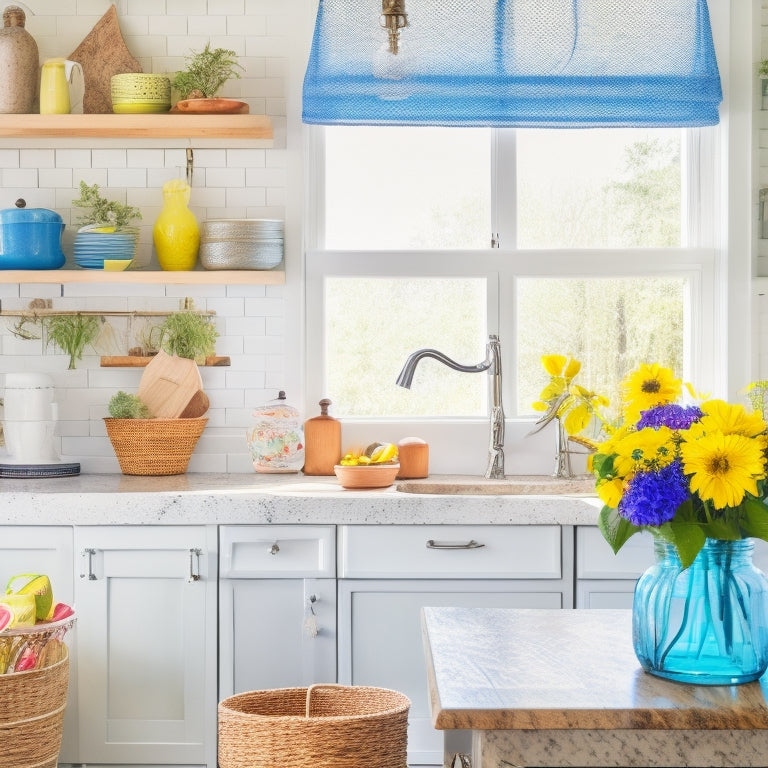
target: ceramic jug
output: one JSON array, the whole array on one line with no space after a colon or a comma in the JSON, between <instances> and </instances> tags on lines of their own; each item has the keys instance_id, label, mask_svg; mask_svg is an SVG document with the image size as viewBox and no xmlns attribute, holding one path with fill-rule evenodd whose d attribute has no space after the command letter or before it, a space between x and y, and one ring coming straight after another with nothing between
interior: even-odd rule
<instances>
[{"instance_id":1,"label":"ceramic jug","mask_svg":"<svg viewBox=\"0 0 768 768\"><path fill-rule=\"evenodd\" d=\"M153 227L153 241L157 254L158 262L162 270L192 270L196 266L200 239L199 227L196 218L188 206L191 194L191 186L182 179L174 179L163 184L163 207Z\"/></svg>"},{"instance_id":2,"label":"ceramic jug","mask_svg":"<svg viewBox=\"0 0 768 768\"><path fill-rule=\"evenodd\" d=\"M82 68L79 63L61 58L53 58L45 61L41 71L40 94L40 114L55 114L82 113L83 108L84 80Z\"/></svg>"},{"instance_id":3,"label":"ceramic jug","mask_svg":"<svg viewBox=\"0 0 768 768\"><path fill-rule=\"evenodd\" d=\"M7 6L3 13L3 26L0 30L0 70L3 74L0 84L0 113L11 114L27 114L32 113L37 90L37 78L39 53L35 40L25 28L26 15L19 6Z\"/></svg>"}]
</instances>

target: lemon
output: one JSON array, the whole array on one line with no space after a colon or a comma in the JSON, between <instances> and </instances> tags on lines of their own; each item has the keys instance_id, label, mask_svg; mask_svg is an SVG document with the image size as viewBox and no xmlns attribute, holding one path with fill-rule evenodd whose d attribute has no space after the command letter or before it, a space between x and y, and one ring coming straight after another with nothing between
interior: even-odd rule
<instances>
[{"instance_id":1,"label":"lemon","mask_svg":"<svg viewBox=\"0 0 768 768\"><path fill-rule=\"evenodd\" d=\"M371 463L383 463L390 462L397 458L398 452L397 446L392 443L385 443L376 447L371 455Z\"/></svg>"}]
</instances>

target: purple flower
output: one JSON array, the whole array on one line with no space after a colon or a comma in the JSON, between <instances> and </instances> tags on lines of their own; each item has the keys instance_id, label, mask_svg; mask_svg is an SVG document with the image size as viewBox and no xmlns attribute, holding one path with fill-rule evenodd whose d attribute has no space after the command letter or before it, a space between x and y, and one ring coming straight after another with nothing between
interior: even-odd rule
<instances>
[{"instance_id":1,"label":"purple flower","mask_svg":"<svg viewBox=\"0 0 768 768\"><path fill-rule=\"evenodd\" d=\"M618 512L636 526L658 526L673 519L677 509L689 496L688 486L682 468L681 462L677 460L658 470L639 473L632 478L618 506Z\"/></svg>"},{"instance_id":2,"label":"purple flower","mask_svg":"<svg viewBox=\"0 0 768 768\"><path fill-rule=\"evenodd\" d=\"M690 428L691 424L699 420L703 414L702 410L697 406L684 406L677 404L665 404L643 411L637 425L638 430L648 427L658 430L662 425L674 430L685 430Z\"/></svg>"}]
</instances>

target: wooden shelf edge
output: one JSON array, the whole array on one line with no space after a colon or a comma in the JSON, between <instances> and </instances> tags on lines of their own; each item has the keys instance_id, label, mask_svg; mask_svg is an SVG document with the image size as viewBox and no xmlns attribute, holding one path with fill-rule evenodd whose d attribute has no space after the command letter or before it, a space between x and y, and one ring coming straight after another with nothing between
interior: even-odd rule
<instances>
[{"instance_id":1,"label":"wooden shelf edge","mask_svg":"<svg viewBox=\"0 0 768 768\"><path fill-rule=\"evenodd\" d=\"M144 367L154 358L139 356L101 356L100 361L100 367ZM231 360L229 356L209 356L202 365L210 367L223 366L231 366Z\"/></svg>"},{"instance_id":2,"label":"wooden shelf edge","mask_svg":"<svg viewBox=\"0 0 768 768\"><path fill-rule=\"evenodd\" d=\"M276 285L285 285L285 272L281 270L198 270L185 272L179 271L147 270L128 270L120 272L111 272L100 270L62 269L58 270L0 270L0 284L33 283L55 284L60 283L147 284L172 284L176 285L189 284L211 285L230 284Z\"/></svg>"},{"instance_id":3,"label":"wooden shelf edge","mask_svg":"<svg viewBox=\"0 0 768 768\"><path fill-rule=\"evenodd\" d=\"M0 130L0 139L14 138L25 139L38 137L55 138L122 138L135 139L158 138L209 138L254 139L272 143L273 131L270 119L265 115L195 115L162 113L158 114L121 115L109 114L4 115Z\"/></svg>"}]
</instances>

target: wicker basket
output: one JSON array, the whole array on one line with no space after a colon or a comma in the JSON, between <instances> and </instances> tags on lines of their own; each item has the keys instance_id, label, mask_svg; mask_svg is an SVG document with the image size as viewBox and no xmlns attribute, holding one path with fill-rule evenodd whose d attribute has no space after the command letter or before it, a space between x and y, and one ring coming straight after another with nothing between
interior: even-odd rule
<instances>
[{"instance_id":1,"label":"wicker basket","mask_svg":"<svg viewBox=\"0 0 768 768\"><path fill-rule=\"evenodd\" d=\"M114 449L122 472L128 475L168 475L183 474L186 470L191 456L208 420L202 417L198 418L155 419L132 419L104 418L107 433Z\"/></svg>"},{"instance_id":2,"label":"wicker basket","mask_svg":"<svg viewBox=\"0 0 768 768\"><path fill-rule=\"evenodd\" d=\"M49 665L31 671L0 675L0 767L5 768L56 768L61 744L69 675L69 657L66 645L59 643L50 642L46 647Z\"/></svg>"},{"instance_id":3,"label":"wicker basket","mask_svg":"<svg viewBox=\"0 0 768 768\"><path fill-rule=\"evenodd\" d=\"M410 700L402 694L388 689L358 686L316 685L308 688L290 688L245 692L223 700L218 706L218 766L223 768L406 768L407 724Z\"/></svg>"}]
</instances>

